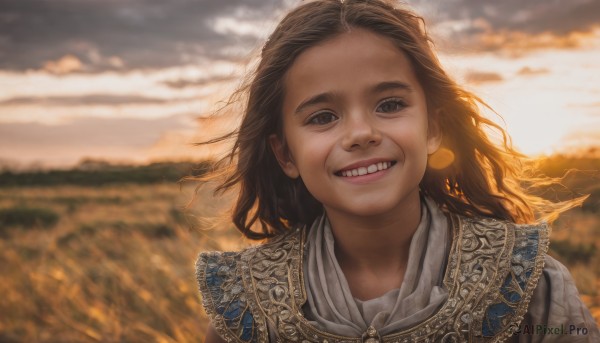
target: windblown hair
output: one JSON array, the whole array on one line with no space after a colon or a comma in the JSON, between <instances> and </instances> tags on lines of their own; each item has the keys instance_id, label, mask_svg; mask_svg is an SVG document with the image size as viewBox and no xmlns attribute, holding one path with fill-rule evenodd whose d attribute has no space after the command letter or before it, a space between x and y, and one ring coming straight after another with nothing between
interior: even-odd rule
<instances>
[{"instance_id":1,"label":"windblown hair","mask_svg":"<svg viewBox=\"0 0 600 343\"><path fill-rule=\"evenodd\" d=\"M431 197L445 210L468 216L482 215L520 223L529 223L543 219L552 219L559 212L574 204L554 203L531 194L527 191L528 187L547 179L528 178L522 163L524 156L513 149L508 135L499 125L482 116L480 108L490 108L480 98L462 88L445 73L434 52L422 18L393 1L381 0L318 0L301 5L287 14L264 45L256 70L234 95L244 95L246 102L240 127L229 134L204 143L214 143L229 139L234 139L233 147L225 157L216 164L214 171L201 180L221 180L216 192L239 188L239 195L233 210L233 224L249 239L264 239L297 226L309 225L323 212L323 207L308 191L300 178L291 179L284 174L270 148L269 136L276 133L282 140L282 105L284 94L284 76L299 55L309 48L354 28L366 29L387 38L406 54L424 91L430 118L435 115L443 132L443 148L451 150L455 157L450 166L442 169L434 169L428 166L420 185L421 192ZM504 138L502 143L494 144L484 132L485 128L496 130Z\"/></svg>"}]
</instances>

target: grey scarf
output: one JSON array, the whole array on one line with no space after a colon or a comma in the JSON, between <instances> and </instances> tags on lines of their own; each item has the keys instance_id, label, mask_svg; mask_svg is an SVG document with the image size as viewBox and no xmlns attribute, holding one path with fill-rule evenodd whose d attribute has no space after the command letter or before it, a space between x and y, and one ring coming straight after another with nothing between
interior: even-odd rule
<instances>
[{"instance_id":1,"label":"grey scarf","mask_svg":"<svg viewBox=\"0 0 600 343\"><path fill-rule=\"evenodd\" d=\"M308 300L304 307L305 316L316 328L334 334L357 337L362 335L369 326L373 326L381 335L386 335L409 327L431 316L447 299L448 293L442 284L445 261L450 244L447 219L434 202L428 198L422 204L422 215L420 223L412 238L409 253L408 265L400 288L391 290L379 298L362 301L353 297L345 277L336 259L334 252L334 241L329 222L325 215L315 221L309 232L305 249L307 249L303 265Z\"/></svg>"}]
</instances>

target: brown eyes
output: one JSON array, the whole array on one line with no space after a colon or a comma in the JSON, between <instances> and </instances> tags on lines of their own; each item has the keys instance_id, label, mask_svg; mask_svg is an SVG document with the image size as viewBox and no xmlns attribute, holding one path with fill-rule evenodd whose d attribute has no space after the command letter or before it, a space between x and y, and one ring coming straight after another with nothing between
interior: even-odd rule
<instances>
[{"instance_id":1,"label":"brown eyes","mask_svg":"<svg viewBox=\"0 0 600 343\"><path fill-rule=\"evenodd\" d=\"M395 113L400 111L406 107L407 107L407 105L403 100L393 98L395 99L388 99L384 101L377 107L376 111L380 113Z\"/></svg>"},{"instance_id":2,"label":"brown eyes","mask_svg":"<svg viewBox=\"0 0 600 343\"><path fill-rule=\"evenodd\" d=\"M308 124L319 125L325 125L334 121L338 119L338 117L331 112L318 112L313 116L309 119Z\"/></svg>"},{"instance_id":3,"label":"brown eyes","mask_svg":"<svg viewBox=\"0 0 600 343\"><path fill-rule=\"evenodd\" d=\"M391 114L396 113L401 111L408 106L406 102L401 99L397 98L390 98L392 99L387 99L378 104L376 111L378 113ZM316 113L308 119L307 124L312 125L326 125L335 121L340 118L331 111L322 111Z\"/></svg>"}]
</instances>

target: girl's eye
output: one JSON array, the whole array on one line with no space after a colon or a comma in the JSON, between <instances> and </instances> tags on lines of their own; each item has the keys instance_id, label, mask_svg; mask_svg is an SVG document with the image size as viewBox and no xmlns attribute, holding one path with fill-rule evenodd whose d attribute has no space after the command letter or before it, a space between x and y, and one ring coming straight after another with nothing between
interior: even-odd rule
<instances>
[{"instance_id":1,"label":"girl's eye","mask_svg":"<svg viewBox=\"0 0 600 343\"><path fill-rule=\"evenodd\" d=\"M316 114L309 119L308 124L319 125L325 125L330 123L338 119L338 117L332 113L330 112L321 112Z\"/></svg>"},{"instance_id":2,"label":"girl's eye","mask_svg":"<svg viewBox=\"0 0 600 343\"><path fill-rule=\"evenodd\" d=\"M406 103L400 99L389 99L379 104L379 105L376 110L377 112L382 113L395 113L400 111L406 107L408 107Z\"/></svg>"}]
</instances>

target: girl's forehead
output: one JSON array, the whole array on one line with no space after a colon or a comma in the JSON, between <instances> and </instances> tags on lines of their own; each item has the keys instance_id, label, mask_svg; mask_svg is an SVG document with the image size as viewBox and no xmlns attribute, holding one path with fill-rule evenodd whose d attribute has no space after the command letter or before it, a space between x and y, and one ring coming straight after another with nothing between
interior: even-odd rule
<instances>
[{"instance_id":1,"label":"girl's forehead","mask_svg":"<svg viewBox=\"0 0 600 343\"><path fill-rule=\"evenodd\" d=\"M379 68L369 68L370 70L377 69L389 72L395 69L395 65L400 65L406 69L412 70L412 67L404 51L397 47L391 39L387 37L366 29L358 28L351 28L351 31L343 32L323 41L316 45L308 48L301 53L295 60L288 70L287 74L296 74L304 72L321 71L333 71L337 69L342 69L351 63L366 63L362 66L378 67ZM359 72L365 68L354 70L354 72ZM378 62L375 66L368 65L368 64Z\"/></svg>"},{"instance_id":2,"label":"girl's forehead","mask_svg":"<svg viewBox=\"0 0 600 343\"><path fill-rule=\"evenodd\" d=\"M383 82L402 82L414 88L419 86L412 65L404 52L394 44L391 39L365 29L353 28L348 32L341 33L314 46L309 48L299 55L286 73L284 81L286 92L286 98L300 96L307 93L334 92L360 92Z\"/></svg>"}]
</instances>

